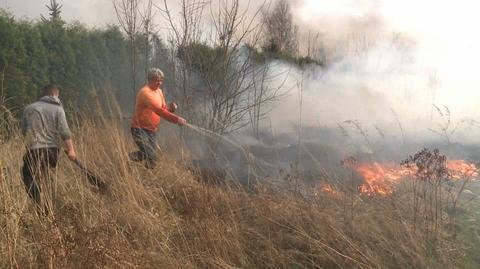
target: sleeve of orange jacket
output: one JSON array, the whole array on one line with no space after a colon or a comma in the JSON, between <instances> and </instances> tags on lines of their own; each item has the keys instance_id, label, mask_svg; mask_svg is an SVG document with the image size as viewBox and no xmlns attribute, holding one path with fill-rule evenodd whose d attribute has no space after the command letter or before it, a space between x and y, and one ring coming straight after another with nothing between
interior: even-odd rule
<instances>
[{"instance_id":1,"label":"sleeve of orange jacket","mask_svg":"<svg viewBox=\"0 0 480 269\"><path fill-rule=\"evenodd\" d=\"M179 117L176 115L170 112L164 107L156 100L155 100L154 96L149 94L148 96L147 94L147 101L151 107L153 111L161 117L166 119L168 121L174 123L178 123Z\"/></svg>"}]
</instances>

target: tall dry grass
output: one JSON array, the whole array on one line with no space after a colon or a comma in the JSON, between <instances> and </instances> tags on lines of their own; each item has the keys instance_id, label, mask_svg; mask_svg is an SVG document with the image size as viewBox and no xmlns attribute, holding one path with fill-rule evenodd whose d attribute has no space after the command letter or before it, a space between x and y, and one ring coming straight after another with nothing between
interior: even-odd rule
<instances>
[{"instance_id":1,"label":"tall dry grass","mask_svg":"<svg viewBox=\"0 0 480 269\"><path fill-rule=\"evenodd\" d=\"M141 164L129 162L127 153L135 149L130 137L119 122L101 119L82 121L74 130L78 156L93 171L109 183L109 192L100 194L86 182L85 176L63 155L60 160L58 172L51 184L52 194L47 199L52 206L53 214L47 217L38 216L26 194L20 175L21 160L24 150L20 136L14 137L0 147L0 163L2 173L0 183L0 268L457 268L456 259L460 253L453 240L443 231L434 240L423 234L421 229L413 230L410 193L400 191L389 197L367 197L353 193L348 194L352 200L350 211L344 208L345 194L330 194L311 189L304 195L260 183L251 191L205 183L189 170L166 154L161 154L159 165L153 170L146 170Z\"/></svg>"}]
</instances>

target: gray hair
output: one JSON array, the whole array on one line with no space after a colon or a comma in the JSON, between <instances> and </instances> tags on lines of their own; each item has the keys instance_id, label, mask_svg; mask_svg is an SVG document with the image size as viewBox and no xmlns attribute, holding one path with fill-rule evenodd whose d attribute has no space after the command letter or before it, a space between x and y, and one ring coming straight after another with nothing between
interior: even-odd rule
<instances>
[{"instance_id":1,"label":"gray hair","mask_svg":"<svg viewBox=\"0 0 480 269\"><path fill-rule=\"evenodd\" d=\"M150 68L148 71L147 77L148 81L151 81L158 78L162 79L164 78L164 74L160 69L156 68Z\"/></svg>"}]
</instances>

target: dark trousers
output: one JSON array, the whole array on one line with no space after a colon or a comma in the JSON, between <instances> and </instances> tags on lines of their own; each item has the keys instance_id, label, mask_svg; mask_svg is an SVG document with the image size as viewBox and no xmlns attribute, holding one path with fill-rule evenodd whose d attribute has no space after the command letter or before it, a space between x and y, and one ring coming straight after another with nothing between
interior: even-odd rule
<instances>
[{"instance_id":1,"label":"dark trousers","mask_svg":"<svg viewBox=\"0 0 480 269\"><path fill-rule=\"evenodd\" d=\"M141 161L146 160L146 168L154 168L157 160L156 150L157 146L155 139L155 132L150 131L145 129L137 128L131 128L131 132L133 139L137 146L138 146L139 150L130 154L130 158L134 161Z\"/></svg>"},{"instance_id":2,"label":"dark trousers","mask_svg":"<svg viewBox=\"0 0 480 269\"><path fill-rule=\"evenodd\" d=\"M45 185L46 181L50 179L51 170L57 168L59 149L57 148L40 148L38 149L29 149L23 157L22 178L26 188L26 190L30 198L34 201L36 206L40 209L41 207L41 184Z\"/></svg>"}]
</instances>

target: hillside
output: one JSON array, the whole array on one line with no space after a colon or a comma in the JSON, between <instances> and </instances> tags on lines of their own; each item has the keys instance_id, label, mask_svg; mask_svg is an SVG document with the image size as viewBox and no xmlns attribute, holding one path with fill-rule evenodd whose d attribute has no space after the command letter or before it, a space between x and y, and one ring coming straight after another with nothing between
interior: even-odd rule
<instances>
[{"instance_id":1,"label":"hillside","mask_svg":"<svg viewBox=\"0 0 480 269\"><path fill-rule=\"evenodd\" d=\"M406 186L388 197L364 195L352 192L328 191L313 188L300 195L287 186L275 185L266 180L247 191L241 187L224 184L211 185L185 166L187 154L181 162L163 153L159 165L153 170L147 170L141 165L129 161L126 154L134 148L130 137L124 133L119 122L104 121L100 123L85 122L74 131L80 159L109 184L109 191L103 195L86 183L85 176L62 155L57 178L49 184L57 192L48 199L54 214L48 217L38 216L27 198L19 173L23 153L21 139L17 137L3 144L0 150L0 163L2 167L2 179L0 183L0 268L462 268L463 247L447 229L439 228L434 237L419 224L414 231L411 208L411 195Z\"/></svg>"}]
</instances>

